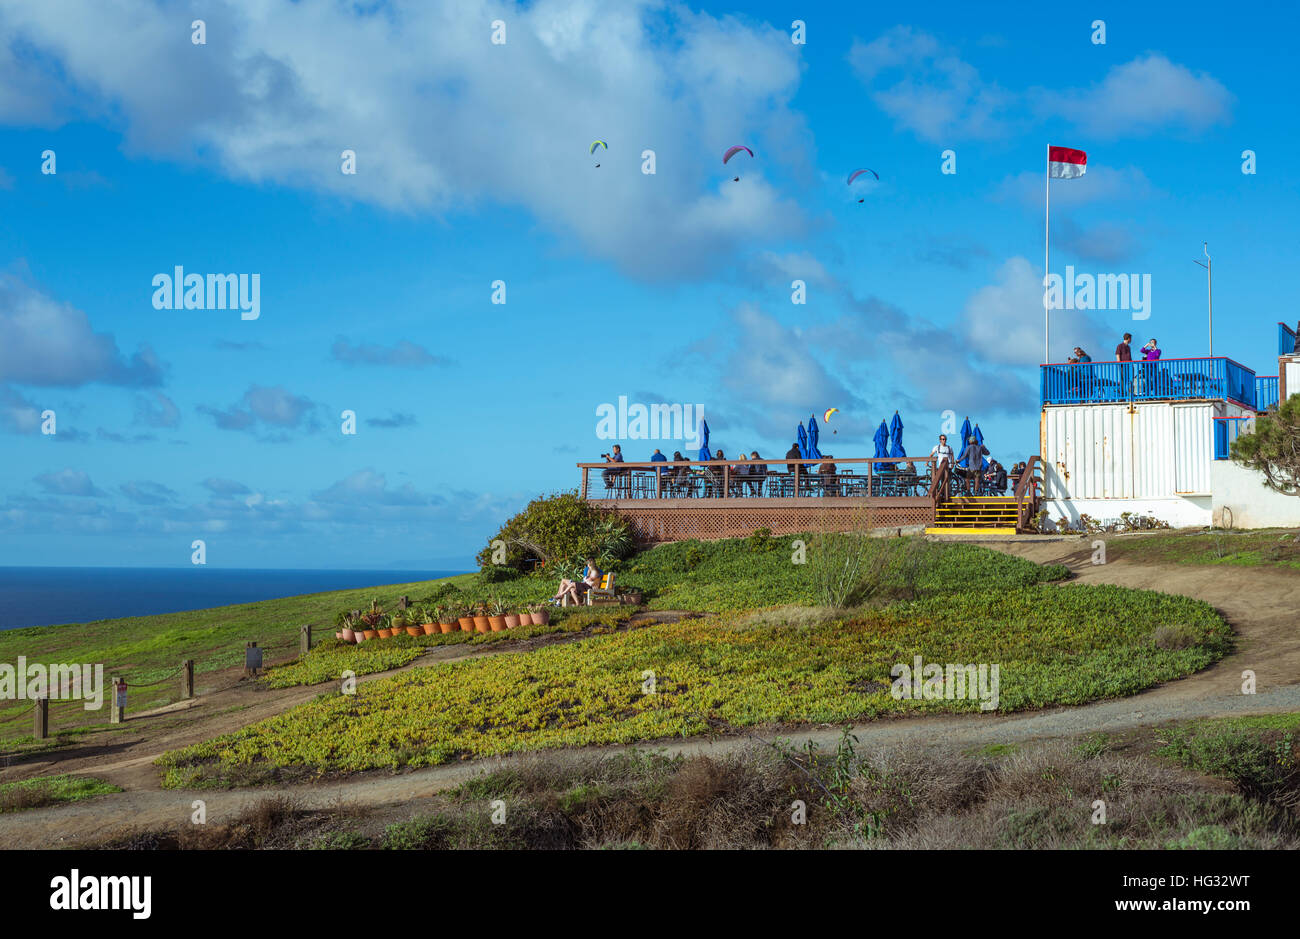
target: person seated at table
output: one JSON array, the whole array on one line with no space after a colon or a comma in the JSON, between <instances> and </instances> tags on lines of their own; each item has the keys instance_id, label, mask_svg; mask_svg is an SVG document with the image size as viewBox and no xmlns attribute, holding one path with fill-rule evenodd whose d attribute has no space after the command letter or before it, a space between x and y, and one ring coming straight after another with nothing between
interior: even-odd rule
<instances>
[{"instance_id":1,"label":"person seated at table","mask_svg":"<svg viewBox=\"0 0 1300 939\"><path fill-rule=\"evenodd\" d=\"M797 443L792 443L791 447L787 452L785 456L786 460L800 460L802 456ZM790 474L794 474L798 463L796 462L791 462L787 464L787 470Z\"/></svg>"},{"instance_id":2,"label":"person seated at table","mask_svg":"<svg viewBox=\"0 0 1300 939\"><path fill-rule=\"evenodd\" d=\"M837 468L833 462L831 454L825 454L818 470L824 495L834 496L839 494L837 479Z\"/></svg>"},{"instance_id":3,"label":"person seated at table","mask_svg":"<svg viewBox=\"0 0 1300 939\"><path fill-rule=\"evenodd\" d=\"M583 596L586 592L600 584L603 574L596 566L593 559L587 558L583 581L576 582L568 579L561 580L559 589L553 600L558 601L561 606L568 606L570 599L576 605L581 605Z\"/></svg>"},{"instance_id":4,"label":"person seated at table","mask_svg":"<svg viewBox=\"0 0 1300 939\"><path fill-rule=\"evenodd\" d=\"M685 465L673 467L670 478L673 489L680 489L686 487L689 479L689 468ZM685 464L689 462L679 451L675 451L672 460L674 464L680 463Z\"/></svg>"},{"instance_id":5,"label":"person seated at table","mask_svg":"<svg viewBox=\"0 0 1300 939\"><path fill-rule=\"evenodd\" d=\"M994 458L990 463L985 479L991 490L1000 494L1005 494L1008 480L1008 475L1006 469Z\"/></svg>"},{"instance_id":6,"label":"person seated at table","mask_svg":"<svg viewBox=\"0 0 1300 939\"><path fill-rule=\"evenodd\" d=\"M758 495L762 493L763 484L768 473L768 468L766 464L760 465L751 465L749 468L749 479L748 484L751 495ZM756 450L751 452L749 460L758 460L762 459Z\"/></svg>"},{"instance_id":7,"label":"person seated at table","mask_svg":"<svg viewBox=\"0 0 1300 939\"><path fill-rule=\"evenodd\" d=\"M734 464L729 467L730 473L730 483L731 495L744 495L744 487L745 477L749 476L750 469L746 464ZM740 459L745 459L744 454L742 450Z\"/></svg>"},{"instance_id":8,"label":"person seated at table","mask_svg":"<svg viewBox=\"0 0 1300 939\"><path fill-rule=\"evenodd\" d=\"M722 496L723 473L722 466L726 454L719 449L706 469L706 496Z\"/></svg>"},{"instance_id":9,"label":"person seated at table","mask_svg":"<svg viewBox=\"0 0 1300 939\"><path fill-rule=\"evenodd\" d=\"M624 471L619 469L611 468L607 468L601 472L606 490L613 488ZM622 454L620 445L616 444L612 447L612 453L601 454L606 463L623 463L624 459Z\"/></svg>"},{"instance_id":10,"label":"person seated at table","mask_svg":"<svg viewBox=\"0 0 1300 939\"><path fill-rule=\"evenodd\" d=\"M903 492L911 493L918 482L918 477L914 463L909 461L899 465L898 484Z\"/></svg>"}]
</instances>

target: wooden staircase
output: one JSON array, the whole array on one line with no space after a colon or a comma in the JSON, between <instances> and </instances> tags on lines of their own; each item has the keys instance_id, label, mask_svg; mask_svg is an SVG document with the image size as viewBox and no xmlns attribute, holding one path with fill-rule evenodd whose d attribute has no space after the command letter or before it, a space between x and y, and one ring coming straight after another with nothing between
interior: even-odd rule
<instances>
[{"instance_id":1,"label":"wooden staircase","mask_svg":"<svg viewBox=\"0 0 1300 939\"><path fill-rule=\"evenodd\" d=\"M1019 509L1015 496L982 496L974 497L960 496L935 507L935 525L926 529L926 534L1016 534Z\"/></svg>"}]
</instances>

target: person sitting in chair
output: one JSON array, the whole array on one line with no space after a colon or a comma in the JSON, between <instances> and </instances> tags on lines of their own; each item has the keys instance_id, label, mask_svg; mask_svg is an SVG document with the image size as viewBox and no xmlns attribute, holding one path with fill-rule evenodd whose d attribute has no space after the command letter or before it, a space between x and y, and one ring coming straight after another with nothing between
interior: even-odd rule
<instances>
[{"instance_id":1,"label":"person sitting in chair","mask_svg":"<svg viewBox=\"0 0 1300 939\"><path fill-rule=\"evenodd\" d=\"M578 582L562 578L559 589L553 600L558 601L561 606L568 606L571 599L574 605L581 605L583 596L592 588L600 585L603 576L601 572L596 566L593 559L586 559L586 568L583 580Z\"/></svg>"},{"instance_id":2,"label":"person sitting in chair","mask_svg":"<svg viewBox=\"0 0 1300 939\"><path fill-rule=\"evenodd\" d=\"M613 489L624 471L620 469L607 468L602 471L602 478L606 489ZM620 445L616 444L612 448L612 454L601 454L606 463L624 463Z\"/></svg>"},{"instance_id":3,"label":"person sitting in chair","mask_svg":"<svg viewBox=\"0 0 1300 939\"><path fill-rule=\"evenodd\" d=\"M825 454L818 470L824 495L831 496L838 495L837 468L833 462L831 454Z\"/></svg>"}]
</instances>

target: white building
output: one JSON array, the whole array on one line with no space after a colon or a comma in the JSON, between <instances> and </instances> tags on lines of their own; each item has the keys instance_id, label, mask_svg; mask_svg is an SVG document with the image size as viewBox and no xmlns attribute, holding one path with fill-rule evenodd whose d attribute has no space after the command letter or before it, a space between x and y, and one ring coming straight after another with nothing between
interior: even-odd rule
<instances>
[{"instance_id":1,"label":"white building","mask_svg":"<svg viewBox=\"0 0 1300 939\"><path fill-rule=\"evenodd\" d=\"M1237 527L1300 526L1300 498L1278 494L1262 486L1262 476L1227 460L1228 443L1240 432L1250 431L1255 416L1281 395L1300 393L1300 355L1291 355L1295 334L1279 323L1279 375L1258 378L1251 369L1225 358L1167 359L1152 363L1049 364L1041 367L1040 453L1043 464L1043 507L1052 521L1066 520L1075 527L1083 514L1101 523L1120 519L1123 514L1150 515L1175 527L1230 525Z\"/></svg>"}]
</instances>

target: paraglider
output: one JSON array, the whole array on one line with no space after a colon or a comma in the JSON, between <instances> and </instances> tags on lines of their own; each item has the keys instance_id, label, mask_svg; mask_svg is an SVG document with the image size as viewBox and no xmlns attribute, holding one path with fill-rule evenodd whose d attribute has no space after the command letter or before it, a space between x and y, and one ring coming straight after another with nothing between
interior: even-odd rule
<instances>
[{"instance_id":1,"label":"paraglider","mask_svg":"<svg viewBox=\"0 0 1300 939\"><path fill-rule=\"evenodd\" d=\"M594 154L598 147L608 149L607 143L603 140L597 139L592 142L589 150L589 154ZM600 167L600 163L596 163L596 168Z\"/></svg>"},{"instance_id":2,"label":"paraglider","mask_svg":"<svg viewBox=\"0 0 1300 939\"><path fill-rule=\"evenodd\" d=\"M837 407L832 407L825 410L823 418L823 423L829 423L831 416L839 410Z\"/></svg>"},{"instance_id":3,"label":"paraglider","mask_svg":"<svg viewBox=\"0 0 1300 939\"><path fill-rule=\"evenodd\" d=\"M752 160L754 156L753 151L746 146L740 145L736 145L727 149L724 155L723 160L724 165L728 163L731 158L741 151L748 153ZM739 181L739 175L733 177L733 181Z\"/></svg>"},{"instance_id":4,"label":"paraglider","mask_svg":"<svg viewBox=\"0 0 1300 939\"><path fill-rule=\"evenodd\" d=\"M875 171L868 168L861 168L852 172L849 176L846 184L851 187L856 179L863 174L869 173L874 177L876 181L879 181L879 176ZM865 196L856 200L860 203L864 202Z\"/></svg>"}]
</instances>

